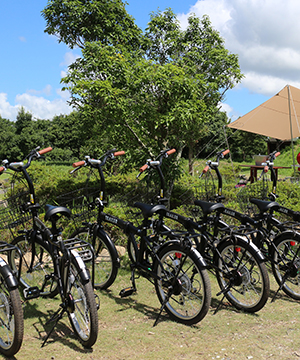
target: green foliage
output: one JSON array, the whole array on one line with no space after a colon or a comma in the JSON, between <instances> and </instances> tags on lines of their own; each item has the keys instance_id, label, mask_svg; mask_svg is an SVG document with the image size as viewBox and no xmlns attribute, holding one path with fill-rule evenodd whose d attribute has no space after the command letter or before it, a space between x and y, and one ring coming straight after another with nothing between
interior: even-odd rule
<instances>
[{"instance_id":1,"label":"green foliage","mask_svg":"<svg viewBox=\"0 0 300 360\"><path fill-rule=\"evenodd\" d=\"M209 124L216 113L216 107L226 92L242 79L236 55L231 54L225 49L223 40L217 31L213 30L207 16L201 20L193 15L189 18L189 24L187 30L181 30L176 16L170 8L163 12L153 13L138 51L133 51L132 47L126 47L118 43L112 44L101 41L85 41L81 57L69 67L69 74L62 80L72 95L71 103L83 114L86 125L97 138L101 128L101 136L105 143L111 143L120 148L126 145L132 160L137 152L140 159L141 151L152 157L162 149L176 146L179 154L186 145L192 155L200 139L206 135ZM86 4L87 12L90 5Z\"/></svg>"},{"instance_id":2,"label":"green foliage","mask_svg":"<svg viewBox=\"0 0 300 360\"><path fill-rule=\"evenodd\" d=\"M60 42L67 44L71 49L77 46L83 49L85 42L98 41L105 45L120 45L125 44L133 49L139 47L141 30L135 24L133 18L126 12L125 5L121 0L53 0L48 0L47 6L43 9L42 14L46 22L45 32L51 35L56 35Z\"/></svg>"},{"instance_id":3,"label":"green foliage","mask_svg":"<svg viewBox=\"0 0 300 360\"><path fill-rule=\"evenodd\" d=\"M244 161L253 162L252 155L263 154L268 154L267 142L267 138L264 136L248 132L242 131L238 131L228 128L226 130L229 140L229 144L232 157L235 161Z\"/></svg>"}]
</instances>

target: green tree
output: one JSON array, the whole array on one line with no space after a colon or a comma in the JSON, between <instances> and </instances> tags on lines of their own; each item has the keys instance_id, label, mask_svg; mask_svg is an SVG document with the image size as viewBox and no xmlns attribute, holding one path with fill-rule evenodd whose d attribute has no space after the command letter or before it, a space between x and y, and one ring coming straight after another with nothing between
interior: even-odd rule
<instances>
[{"instance_id":1,"label":"green tree","mask_svg":"<svg viewBox=\"0 0 300 360\"><path fill-rule=\"evenodd\" d=\"M18 145L17 137L16 133L15 122L13 122L7 119L5 119L0 116L0 136L1 140L0 145L0 161L5 160L3 159L8 159L12 161L19 159L21 154Z\"/></svg>"},{"instance_id":2,"label":"green tree","mask_svg":"<svg viewBox=\"0 0 300 360\"><path fill-rule=\"evenodd\" d=\"M258 134L242 131L227 128L227 133L229 137L229 141L230 149L232 156L233 160L238 161L249 161L253 162L252 156L256 154L268 154L268 150L267 137Z\"/></svg>"},{"instance_id":3,"label":"green tree","mask_svg":"<svg viewBox=\"0 0 300 360\"><path fill-rule=\"evenodd\" d=\"M71 103L86 115L90 129L94 129L94 133L108 136L110 140L125 141L136 149L138 144L146 149L150 155L155 154L163 147L176 147L180 153L185 146L189 149L190 169L192 173L195 150L200 139L206 135L208 126L215 115L218 103L223 99L225 92L242 79L239 67L237 56L229 53L224 46L224 42L217 31L213 30L207 16L201 20L193 15L189 19L189 24L186 30L181 30L177 19L173 11L169 9L164 12L153 13L141 45L143 52L116 46L106 46L97 42L85 43L82 57L69 67L69 76L63 79L72 95Z\"/></svg>"},{"instance_id":4,"label":"green tree","mask_svg":"<svg viewBox=\"0 0 300 360\"><path fill-rule=\"evenodd\" d=\"M84 48L86 42L98 41L104 45L119 45L126 44L126 46L135 49L140 46L140 42L141 30L135 25L134 20L127 12L125 8L125 4L120 0L48 0L47 6L43 9L42 14L46 22L45 32L51 35L56 35L60 42L67 44L71 49L75 47Z\"/></svg>"},{"instance_id":5,"label":"green tree","mask_svg":"<svg viewBox=\"0 0 300 360\"><path fill-rule=\"evenodd\" d=\"M70 154L72 158L78 159L80 155L80 150L86 140L89 140L84 137L84 132L82 129L82 124L79 113L75 111L68 115L63 115L55 116L50 123L47 131L48 135L49 142L54 148L53 154L59 155L59 160L70 160ZM65 152L65 155L62 153Z\"/></svg>"}]
</instances>

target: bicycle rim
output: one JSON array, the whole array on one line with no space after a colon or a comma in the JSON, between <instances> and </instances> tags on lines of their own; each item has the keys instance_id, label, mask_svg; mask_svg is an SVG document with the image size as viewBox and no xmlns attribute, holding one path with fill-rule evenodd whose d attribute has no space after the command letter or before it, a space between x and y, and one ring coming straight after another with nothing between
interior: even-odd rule
<instances>
[{"instance_id":1,"label":"bicycle rim","mask_svg":"<svg viewBox=\"0 0 300 360\"><path fill-rule=\"evenodd\" d=\"M68 293L71 304L68 314L72 327L74 331L83 345L88 348L92 347L97 338L98 332L98 319L96 302L91 282L84 283L80 277L73 263L71 263L69 276L68 279Z\"/></svg>"},{"instance_id":2,"label":"bicycle rim","mask_svg":"<svg viewBox=\"0 0 300 360\"><path fill-rule=\"evenodd\" d=\"M198 259L193 253L187 254L179 245L165 247L158 255L161 261L161 265L157 263L156 273L162 280L157 280L155 284L157 295L161 303L165 305L165 309L171 318L179 322L190 325L194 324L203 319L208 312L211 300L211 290L208 275L206 270L202 269ZM178 269L182 264L182 268L178 274ZM170 294L171 287L172 290Z\"/></svg>"},{"instance_id":3,"label":"bicycle rim","mask_svg":"<svg viewBox=\"0 0 300 360\"><path fill-rule=\"evenodd\" d=\"M269 295L269 280L267 270L264 263L262 263L256 255L256 251L252 249L250 245L240 240L234 244L228 241L222 243L219 247L220 256L217 259L217 279L222 292L232 305L236 307L237 309L249 312L255 312L260 310L266 303Z\"/></svg>"},{"instance_id":4,"label":"bicycle rim","mask_svg":"<svg viewBox=\"0 0 300 360\"><path fill-rule=\"evenodd\" d=\"M20 296L17 288L16 289L9 291L1 274L0 279L0 346L0 352L7 356L12 356L16 354L19 350L21 346L23 338L24 326L23 313Z\"/></svg>"},{"instance_id":5,"label":"bicycle rim","mask_svg":"<svg viewBox=\"0 0 300 360\"><path fill-rule=\"evenodd\" d=\"M285 236L283 237L279 237L279 241L276 244L277 251L274 251L274 256L273 258L274 262L272 268L274 276L279 286L282 286L282 290L288 295L294 299L299 300L300 298L300 242L298 237L292 236Z\"/></svg>"}]
</instances>

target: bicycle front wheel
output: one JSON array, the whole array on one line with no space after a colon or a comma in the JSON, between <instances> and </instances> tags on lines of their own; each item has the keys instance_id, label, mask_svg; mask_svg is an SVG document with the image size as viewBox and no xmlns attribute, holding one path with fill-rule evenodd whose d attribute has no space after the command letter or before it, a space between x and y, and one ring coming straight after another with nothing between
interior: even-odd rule
<instances>
[{"instance_id":1,"label":"bicycle front wheel","mask_svg":"<svg viewBox=\"0 0 300 360\"><path fill-rule=\"evenodd\" d=\"M220 287L221 291L230 303L239 310L243 310L251 313L256 312L263 308L269 296L270 287L268 273L265 265L258 254L258 249L239 236L235 236L235 239L223 241L218 245L216 254L215 263L217 270L216 274L218 283Z\"/></svg>"},{"instance_id":2,"label":"bicycle front wheel","mask_svg":"<svg viewBox=\"0 0 300 360\"><path fill-rule=\"evenodd\" d=\"M293 232L288 231L281 234L274 238L273 242L275 247L273 255L272 270L275 278L277 282L282 289L287 295L296 300L300 300L300 275L299 271L300 265L300 236Z\"/></svg>"},{"instance_id":3,"label":"bicycle front wheel","mask_svg":"<svg viewBox=\"0 0 300 360\"><path fill-rule=\"evenodd\" d=\"M118 254L114 244L107 234L101 231L97 233L93 241L93 234L88 227L83 227L75 231L70 237L76 237L89 243L93 246L95 254L94 287L103 290L108 288L115 281L118 271L118 266L119 262ZM91 271L91 263L86 263L87 268Z\"/></svg>"},{"instance_id":4,"label":"bicycle front wheel","mask_svg":"<svg viewBox=\"0 0 300 360\"><path fill-rule=\"evenodd\" d=\"M50 250L46 244L40 244L36 242L31 242L23 235L16 238L11 242L21 250L22 256L22 269L19 269L20 261L20 256L18 250L12 250L9 257L9 262L10 266L15 273L21 271L20 278L20 284L23 289L29 288L38 287L41 296L45 296L54 297L58 292L57 283L54 278L54 262Z\"/></svg>"},{"instance_id":5,"label":"bicycle front wheel","mask_svg":"<svg viewBox=\"0 0 300 360\"><path fill-rule=\"evenodd\" d=\"M0 331L0 351L4 356L10 357L16 354L19 350L22 344L23 339L24 327L23 311L19 291L17 288L12 290L8 287L5 281L5 275L1 266L0 268L0 324L1 322Z\"/></svg>"},{"instance_id":6,"label":"bicycle front wheel","mask_svg":"<svg viewBox=\"0 0 300 360\"><path fill-rule=\"evenodd\" d=\"M179 322L187 325L191 325L199 322L207 315L211 301L211 287L207 271L203 267L199 259L200 255L197 251L185 249L178 243L171 243L167 246L163 246L158 252L159 261L155 261L154 270L160 280L155 280L155 287L158 298L166 311L172 319Z\"/></svg>"},{"instance_id":7,"label":"bicycle front wheel","mask_svg":"<svg viewBox=\"0 0 300 360\"><path fill-rule=\"evenodd\" d=\"M75 258L72 258L69 270L68 283L68 293L69 301L68 314L70 322L75 333L84 347L91 348L97 340L98 332L98 318L96 301L91 281L83 281L78 272L78 267L75 263Z\"/></svg>"}]
</instances>

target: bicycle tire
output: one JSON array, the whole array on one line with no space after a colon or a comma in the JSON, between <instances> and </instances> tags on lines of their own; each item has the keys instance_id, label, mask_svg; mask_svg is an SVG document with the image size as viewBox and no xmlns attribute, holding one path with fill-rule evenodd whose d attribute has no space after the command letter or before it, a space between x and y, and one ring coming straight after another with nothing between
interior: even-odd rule
<instances>
[{"instance_id":1,"label":"bicycle tire","mask_svg":"<svg viewBox=\"0 0 300 360\"><path fill-rule=\"evenodd\" d=\"M22 344L24 331L24 324L23 311L22 307L21 300L18 288L10 289L5 281L6 276L5 275L2 267L0 267L0 324L1 322L0 331L0 352L7 357L11 357L15 355L20 349Z\"/></svg>"},{"instance_id":2,"label":"bicycle tire","mask_svg":"<svg viewBox=\"0 0 300 360\"><path fill-rule=\"evenodd\" d=\"M71 238L76 237L89 243L93 246L95 255L94 263L95 261L94 280L94 288L104 290L110 287L116 279L118 271L119 258L118 253L115 246L113 242L106 233L104 234L98 231L96 236L93 241L93 234L91 234L89 227L83 227L78 229L72 233ZM91 263L85 263L90 272L92 267Z\"/></svg>"},{"instance_id":3,"label":"bicycle tire","mask_svg":"<svg viewBox=\"0 0 300 360\"><path fill-rule=\"evenodd\" d=\"M22 266L20 278L20 284L23 289L35 287L38 287L40 291L40 296L49 297L53 297L57 295L58 291L57 283L52 276L54 272L54 261L49 246L45 243L41 243L38 241L34 242L35 250L35 256L32 268L34 270L29 270L31 266L33 245L24 234L15 238L12 242L12 244L17 246L22 252ZM11 250L9 257L9 263L12 270L17 274L19 271L19 262L20 260L18 250Z\"/></svg>"},{"instance_id":4,"label":"bicycle tire","mask_svg":"<svg viewBox=\"0 0 300 360\"><path fill-rule=\"evenodd\" d=\"M154 261L154 271L161 280L155 280L155 285L156 293L161 304L165 304L164 308L171 318L176 321L188 325L192 325L197 323L203 319L208 312L211 301L211 286L207 271L200 262L200 254L193 249L186 249L178 242L171 242L160 249L157 253L159 260ZM176 271L177 267L184 258L183 266L178 275L174 275L174 271ZM174 293L169 297L170 285Z\"/></svg>"},{"instance_id":5,"label":"bicycle tire","mask_svg":"<svg viewBox=\"0 0 300 360\"><path fill-rule=\"evenodd\" d=\"M273 243L277 250L273 249L272 260L272 271L275 278L279 286L282 286L282 289L287 295L296 300L300 300L300 276L299 272L300 264L300 235L294 232L287 231L280 234L274 238Z\"/></svg>"},{"instance_id":6,"label":"bicycle tire","mask_svg":"<svg viewBox=\"0 0 300 360\"><path fill-rule=\"evenodd\" d=\"M262 259L258 254L258 249L240 236L235 236L232 240L229 238L220 242L217 248L214 261L217 269L216 274L217 280L222 293L233 306L239 310L243 310L250 313L256 312L263 308L269 298L270 286L267 269Z\"/></svg>"},{"instance_id":7,"label":"bicycle tire","mask_svg":"<svg viewBox=\"0 0 300 360\"><path fill-rule=\"evenodd\" d=\"M68 283L68 293L71 300L72 306L69 307L68 312L68 316L72 327L79 340L85 348L91 348L97 340L98 332L98 320L97 307L93 287L91 281L83 280L78 272L78 267L76 263L76 259L72 256L69 270Z\"/></svg>"}]
</instances>

